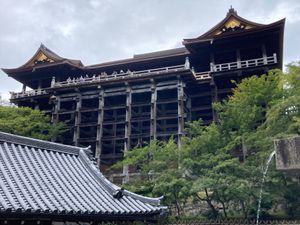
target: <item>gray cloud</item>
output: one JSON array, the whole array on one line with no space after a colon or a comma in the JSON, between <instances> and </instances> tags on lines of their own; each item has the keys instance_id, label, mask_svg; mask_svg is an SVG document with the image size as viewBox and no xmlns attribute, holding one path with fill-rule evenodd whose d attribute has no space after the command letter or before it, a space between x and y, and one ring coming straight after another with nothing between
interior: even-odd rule
<instances>
[{"instance_id":1,"label":"gray cloud","mask_svg":"<svg viewBox=\"0 0 300 225\"><path fill-rule=\"evenodd\" d=\"M216 0L205 1L201 0L149 0L145 1L135 0L125 0L121 1L113 0L55 0L30 0L26 1L10 0L0 0L0 25L1 29L0 42L0 68L7 68L17 67L25 63L33 54L42 42L52 50L64 57L82 60L85 65L130 57L134 54L166 49L180 46L183 38L197 36L206 31L224 18L231 4L237 10L239 15L253 21L261 23L269 23L287 17L285 35L285 63L300 59L300 47L299 43L300 29L300 2L296 0L287 1L283 0L254 0L250 1L242 0L226 0L222 1ZM20 91L21 84L8 77L0 71L0 91L4 97L8 98L8 91Z\"/></svg>"}]
</instances>

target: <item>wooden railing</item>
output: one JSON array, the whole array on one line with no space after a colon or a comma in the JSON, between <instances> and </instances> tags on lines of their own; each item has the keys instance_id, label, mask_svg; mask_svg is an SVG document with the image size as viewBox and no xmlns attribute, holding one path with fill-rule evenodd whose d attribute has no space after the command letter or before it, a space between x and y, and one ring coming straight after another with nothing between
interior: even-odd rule
<instances>
[{"instance_id":1,"label":"wooden railing","mask_svg":"<svg viewBox=\"0 0 300 225\"><path fill-rule=\"evenodd\" d=\"M14 99L28 97L34 96L45 95L49 93L45 90L41 89L35 89L37 90L33 90L22 92L10 92L11 96L11 99Z\"/></svg>"},{"instance_id":2,"label":"wooden railing","mask_svg":"<svg viewBox=\"0 0 300 225\"><path fill-rule=\"evenodd\" d=\"M211 76L210 71L208 71L204 72L194 73L195 79L198 80L207 80L211 79Z\"/></svg>"},{"instance_id":3,"label":"wooden railing","mask_svg":"<svg viewBox=\"0 0 300 225\"><path fill-rule=\"evenodd\" d=\"M88 76L84 77L82 76L78 78L72 78L74 79L69 78L65 81L59 82L52 82L52 86L50 87L59 87L77 85L96 83L108 81L113 81L126 79L131 78L135 78L152 75L158 75L164 73L171 73L180 71L189 70L189 67L185 64L181 65L178 65L166 67L137 71L129 71L129 70L125 72L124 71L120 71L119 73L115 72L111 74L103 73L99 75L94 75L91 77Z\"/></svg>"},{"instance_id":4,"label":"wooden railing","mask_svg":"<svg viewBox=\"0 0 300 225\"><path fill-rule=\"evenodd\" d=\"M213 65L212 63L211 68L211 72L218 72L231 70L244 68L255 67L265 65L273 64L277 63L277 57L275 52L272 56L265 57L247 60L241 61L232 62L220 64Z\"/></svg>"}]
</instances>

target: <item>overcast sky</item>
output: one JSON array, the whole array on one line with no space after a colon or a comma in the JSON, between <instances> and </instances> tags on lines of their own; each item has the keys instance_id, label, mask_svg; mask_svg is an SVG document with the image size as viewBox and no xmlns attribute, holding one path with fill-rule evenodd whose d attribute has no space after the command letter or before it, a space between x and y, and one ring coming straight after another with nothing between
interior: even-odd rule
<instances>
[{"instance_id":1,"label":"overcast sky","mask_svg":"<svg viewBox=\"0 0 300 225\"><path fill-rule=\"evenodd\" d=\"M235 8L240 16L255 22L267 24L286 17L284 52L284 63L300 60L300 0L294 0L181 0L42 0L0 0L0 68L13 68L21 66L34 54L40 43L44 43L50 49L65 58L79 59L86 65L130 57L134 54L142 53L179 47L183 38L190 38L198 36L206 31L224 18L231 4ZM8 91L20 91L22 86L0 70L0 92L3 98L9 98Z\"/></svg>"}]
</instances>

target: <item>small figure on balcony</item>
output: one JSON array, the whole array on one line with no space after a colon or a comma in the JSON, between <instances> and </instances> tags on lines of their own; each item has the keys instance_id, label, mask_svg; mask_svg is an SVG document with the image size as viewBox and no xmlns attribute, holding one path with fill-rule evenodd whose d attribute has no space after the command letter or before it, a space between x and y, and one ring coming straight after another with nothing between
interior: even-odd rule
<instances>
[{"instance_id":1,"label":"small figure on balcony","mask_svg":"<svg viewBox=\"0 0 300 225\"><path fill-rule=\"evenodd\" d=\"M82 75L81 75L79 79L80 82L84 82L84 79Z\"/></svg>"}]
</instances>

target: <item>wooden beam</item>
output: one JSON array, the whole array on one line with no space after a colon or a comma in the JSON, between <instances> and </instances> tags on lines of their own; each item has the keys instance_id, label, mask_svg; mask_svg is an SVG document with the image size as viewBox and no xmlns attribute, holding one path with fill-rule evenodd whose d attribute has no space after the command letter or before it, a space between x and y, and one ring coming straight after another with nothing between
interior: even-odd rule
<instances>
[{"instance_id":1,"label":"wooden beam","mask_svg":"<svg viewBox=\"0 0 300 225\"><path fill-rule=\"evenodd\" d=\"M157 87L158 92L159 91L161 90L165 90L176 89L177 87L177 85L175 84L173 85L165 86Z\"/></svg>"},{"instance_id":2,"label":"wooden beam","mask_svg":"<svg viewBox=\"0 0 300 225\"><path fill-rule=\"evenodd\" d=\"M211 110L212 108L211 102L209 105L205 105L197 107L193 107L191 110L192 112L199 111Z\"/></svg>"},{"instance_id":3,"label":"wooden beam","mask_svg":"<svg viewBox=\"0 0 300 225\"><path fill-rule=\"evenodd\" d=\"M211 91L206 91L208 92L205 92L194 94L189 97L193 98L197 98L202 97L211 96Z\"/></svg>"}]
</instances>

